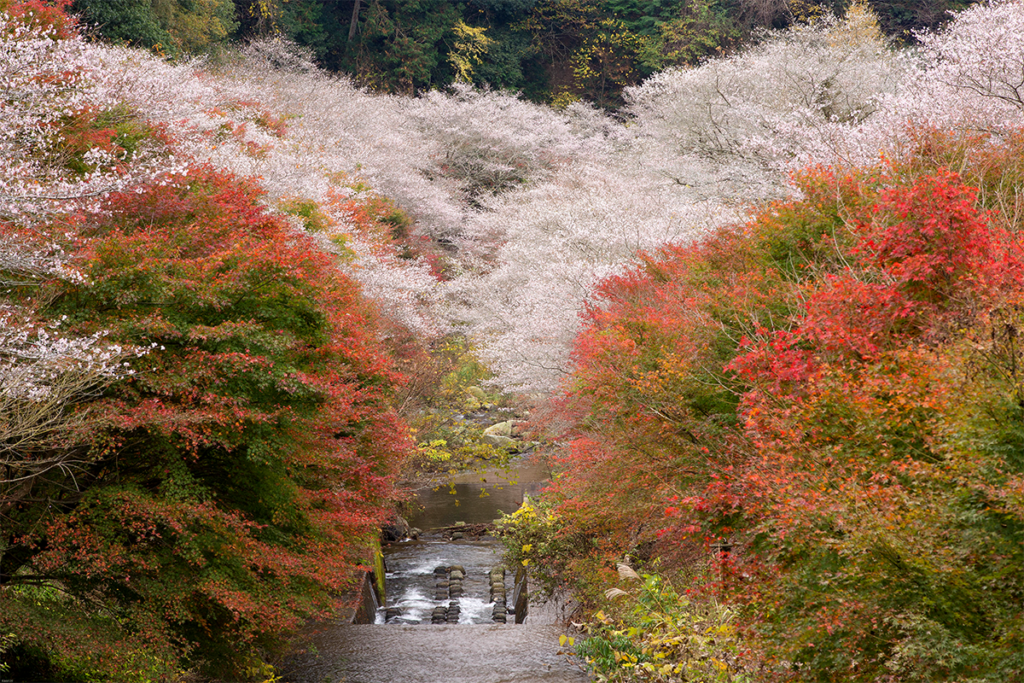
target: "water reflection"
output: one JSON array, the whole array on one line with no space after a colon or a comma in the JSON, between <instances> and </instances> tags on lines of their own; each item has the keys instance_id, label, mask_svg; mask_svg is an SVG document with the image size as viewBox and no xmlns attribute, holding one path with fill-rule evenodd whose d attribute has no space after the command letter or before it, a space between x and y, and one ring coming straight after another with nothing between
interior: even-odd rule
<instances>
[{"instance_id":1,"label":"water reflection","mask_svg":"<svg viewBox=\"0 0 1024 683\"><path fill-rule=\"evenodd\" d=\"M434 529L449 526L460 520L468 524L489 523L504 513L514 512L522 503L524 495L536 496L545 485L550 473L546 465L530 461L522 461L507 469L490 469L456 475L449 484L417 491L416 499L422 508L408 520L412 526L424 529Z\"/></svg>"}]
</instances>

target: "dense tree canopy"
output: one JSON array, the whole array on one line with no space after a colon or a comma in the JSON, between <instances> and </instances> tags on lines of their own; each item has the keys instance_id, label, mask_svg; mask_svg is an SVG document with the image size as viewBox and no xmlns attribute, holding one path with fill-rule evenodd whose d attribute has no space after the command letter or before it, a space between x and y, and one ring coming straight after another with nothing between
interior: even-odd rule
<instances>
[{"instance_id":1,"label":"dense tree canopy","mask_svg":"<svg viewBox=\"0 0 1024 683\"><path fill-rule=\"evenodd\" d=\"M828 13L842 14L849 3L836 0L689 0L683 2L620 0L537 0L450 2L442 0L399 2L388 0L347 0L338 4L316 0L227 0L136 2L112 2L108 0L74 0L73 8L105 38L174 55L217 52L234 40L279 34L310 49L323 67L350 75L369 87L410 94L448 85L461 77L457 64L464 51L458 34L461 26L483 31L489 42L475 57L470 80L476 84L522 91L534 99L566 103L581 98L604 105L620 104L620 90L667 66L696 64L703 59L728 53L741 44L758 41L761 29L778 29ZM972 0L944 0L937 2L874 0L870 2L886 34L902 41L914 41L913 31L937 28L948 19L948 12L969 6Z\"/></svg>"},{"instance_id":2,"label":"dense tree canopy","mask_svg":"<svg viewBox=\"0 0 1024 683\"><path fill-rule=\"evenodd\" d=\"M557 415L570 439L553 492L551 517L513 516L509 529L518 557L543 556L543 568L587 594L608 581L599 577L605 559L617 556L687 578L690 600L727 600L737 607L747 658L730 656L729 640L709 640L693 654L673 650L681 631L655 629L654 610L685 615L685 601L639 610L618 628L598 624L598 637L657 675L664 661L689 666L687 657L719 657L727 680L754 672L768 680L1013 680L1024 673L1020 571L1024 547L1018 333L1022 264L1019 214L992 210L1020 200L1005 184L1021 182L1019 134L1007 142L993 141L985 158L965 163L952 140L928 138L920 156L899 164L841 174L815 169L798 178L802 199L770 206L743 227L645 257L634 270L602 282L574 351L577 366ZM943 167L955 161L979 187ZM627 677L617 657L604 672Z\"/></svg>"},{"instance_id":3,"label":"dense tree canopy","mask_svg":"<svg viewBox=\"0 0 1024 683\"><path fill-rule=\"evenodd\" d=\"M1021 676L1021 506L1018 363L1024 5L1018 0L979 3L903 50L885 11L804 3L614 3L505 2L246 5L235 17L244 33L286 31L307 48L276 36L259 38L222 61L168 59L134 47L86 40L58 4L0 2L0 598L0 652L24 670L82 680L161 680L192 670L237 678L270 677L269 655L297 622L332 606L386 510L407 434L391 405L402 390L388 348L422 379L419 349L456 330L470 341L501 387L556 400L548 425L567 443L553 494L508 523L514 558L570 580L595 611L584 653L610 678L639 669L665 680L1012 680ZM202 50L189 15L217 8L192 4L144 20L172 38L164 52ZM557 95L557 108L474 86L491 78L545 100ZM323 71L316 63L347 67L360 81ZM369 92L359 82L418 96ZM576 97L624 107L613 114Z\"/></svg>"},{"instance_id":4,"label":"dense tree canopy","mask_svg":"<svg viewBox=\"0 0 1024 683\"><path fill-rule=\"evenodd\" d=\"M355 255L316 204L292 198L272 213L259 185L188 157L189 133L178 137L123 98L118 71L97 68L103 53L86 48L60 10L27 3L2 16L3 62L4 177L0 209L0 618L4 676L69 680L176 680L187 670L238 680L268 672L266 661L304 619L331 612L371 555L378 530L395 499L394 482L409 445L408 429L395 414L394 397L401 382L384 338L400 326L384 318L344 269ZM398 210L339 197L341 209L369 213L357 219L371 231L377 216L402 218ZM227 135L246 155L261 154L259 145ZM262 125L283 135L284 125L263 112Z\"/></svg>"},{"instance_id":5,"label":"dense tree canopy","mask_svg":"<svg viewBox=\"0 0 1024 683\"><path fill-rule=\"evenodd\" d=\"M87 672L94 665L113 677L170 675L183 656L208 671L233 676L274 637L330 605L336 592L350 581L384 515L406 436L388 405L397 379L376 339L374 317L354 286L307 237L255 205L258 189L223 174L199 169L104 201L100 215L68 216L40 230L65 244L81 280L41 282L37 290L16 292L6 303L39 321L60 320L65 334L85 336L103 331L103 343L141 350L129 363L133 370L56 409L67 411L65 429L14 449L4 478L15 481L36 462L63 451L76 454L21 487L4 491L4 545L0 573L5 592L4 629L17 633L24 652L47 651L61 672ZM80 637L66 638L69 628L83 629Z\"/></svg>"}]
</instances>

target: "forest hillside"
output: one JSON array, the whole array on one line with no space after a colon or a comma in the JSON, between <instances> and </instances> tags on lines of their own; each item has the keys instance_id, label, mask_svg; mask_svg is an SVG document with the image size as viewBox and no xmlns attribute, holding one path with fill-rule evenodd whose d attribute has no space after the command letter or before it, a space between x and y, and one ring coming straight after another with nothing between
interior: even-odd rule
<instances>
[{"instance_id":1,"label":"forest hillside","mask_svg":"<svg viewBox=\"0 0 1024 683\"><path fill-rule=\"evenodd\" d=\"M147 48L169 56L218 54L233 42L278 35L307 48L318 66L376 90L411 95L462 82L503 90L522 91L530 100L564 105L582 99L604 106L620 106L622 88L636 85L652 74L672 66L693 65L763 39L764 31L783 28L830 14L843 15L851 2L845 0L471 0L462 3L449 0L345 0L336 3L319 0L164 0L154 1L73 0L70 8L107 41ZM948 20L950 11L964 9L976 0L867 0L885 35L906 45L916 42L914 31L937 29Z\"/></svg>"},{"instance_id":2,"label":"forest hillside","mask_svg":"<svg viewBox=\"0 0 1024 683\"><path fill-rule=\"evenodd\" d=\"M59 3L0 1L0 466L0 651L8 662L66 680L176 680L186 672L235 680L265 680L286 636L307 618L328 612L359 569L395 498L398 470L415 445L398 407L443 338L463 336L492 374L491 385L541 404L560 472L546 497L505 521L512 560L535 568L552 589L570 587L583 602L581 652L600 675L616 680L1011 681L1024 677L1021 565L1024 522L1020 348L1024 3L1008 0L972 5L939 30L896 41L867 3L784 23L720 57L662 68L621 88L617 110L568 97L556 108L466 82L412 96L373 91L317 65L322 56L280 36L264 36L216 57L174 57L97 39Z\"/></svg>"}]
</instances>

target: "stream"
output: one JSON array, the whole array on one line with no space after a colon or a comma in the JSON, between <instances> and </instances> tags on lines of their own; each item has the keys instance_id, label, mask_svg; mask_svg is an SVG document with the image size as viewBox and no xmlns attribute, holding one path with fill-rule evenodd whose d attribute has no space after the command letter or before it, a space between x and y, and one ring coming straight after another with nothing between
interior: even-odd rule
<instances>
[{"instance_id":1,"label":"stream","mask_svg":"<svg viewBox=\"0 0 1024 683\"><path fill-rule=\"evenodd\" d=\"M427 683L585 682L587 678L577 664L560 652L558 638L564 633L556 607L531 605L524 624L515 624L515 612L508 612L507 623L495 623L490 571L501 564L501 544L489 535L451 539L439 529L490 522L502 512L511 513L520 507L524 495L536 495L549 475L545 467L523 460L504 470L460 473L448 484L418 492L417 498L423 510L409 519L411 526L425 530L420 538L384 546L386 570L386 604L379 608L375 624L322 622L309 629L305 653L293 657L283 671L283 681L290 683ZM461 570L461 595L444 595L437 582L458 577L450 568ZM504 577L509 609L513 608L514 571ZM435 619L440 607L446 609L448 618L439 624Z\"/></svg>"}]
</instances>

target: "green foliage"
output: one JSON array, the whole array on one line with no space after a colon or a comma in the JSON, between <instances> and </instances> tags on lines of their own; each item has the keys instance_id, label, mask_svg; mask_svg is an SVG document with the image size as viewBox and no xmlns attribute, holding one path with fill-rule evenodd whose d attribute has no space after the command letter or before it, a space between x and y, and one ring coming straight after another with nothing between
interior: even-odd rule
<instances>
[{"instance_id":1,"label":"green foliage","mask_svg":"<svg viewBox=\"0 0 1024 683\"><path fill-rule=\"evenodd\" d=\"M559 513L549 501L524 499L523 503L516 512L501 517L495 526L505 548L505 559L508 566L529 568L532 592L541 595L553 595L572 589L574 596L593 606L600 599L603 582L600 569L595 568L594 561L603 557L607 547L601 536L573 526L570 518Z\"/></svg>"},{"instance_id":2,"label":"green foliage","mask_svg":"<svg viewBox=\"0 0 1024 683\"><path fill-rule=\"evenodd\" d=\"M492 15L495 15L504 19L514 19L519 17L530 10L537 4L537 0L471 0L470 7L476 7Z\"/></svg>"},{"instance_id":3,"label":"green foliage","mask_svg":"<svg viewBox=\"0 0 1024 683\"><path fill-rule=\"evenodd\" d=\"M56 471L39 479L20 505L4 508L0 631L17 633L15 666L24 666L42 651L54 675L94 680L169 680L186 668L233 680L267 669L266 659L301 620L333 610L338 593L355 575L392 501L393 481L410 444L390 405L398 379L380 346L375 320L355 285L335 269L335 261L289 225L260 207L255 187L206 169L108 199L101 214L65 217L50 229L74 253L87 279L50 284L36 313L62 320L79 335L106 329L112 342L148 348L135 372L84 404L93 419L46 448L78 448L78 471ZM315 220L315 211L299 200L293 208ZM10 292L24 306L38 292Z\"/></svg>"},{"instance_id":4,"label":"green foliage","mask_svg":"<svg viewBox=\"0 0 1024 683\"><path fill-rule=\"evenodd\" d=\"M158 132L140 120L138 115L125 105L118 105L104 110L84 109L64 115L47 143L34 150L36 157L44 164L57 167L79 177L99 171L115 171L127 164L141 147L158 139Z\"/></svg>"},{"instance_id":5,"label":"green foliage","mask_svg":"<svg viewBox=\"0 0 1024 683\"><path fill-rule=\"evenodd\" d=\"M743 683L756 680L750 664L744 660L746 646L733 623L737 612L710 599L695 601L678 592L665 576L654 574L637 575L627 570L619 570L640 583L625 590L614 588L607 591L607 608L597 611L583 629L587 636L577 647L577 652L602 681L632 681L640 677L644 680L669 682L682 680L706 683Z\"/></svg>"},{"instance_id":6,"label":"green foliage","mask_svg":"<svg viewBox=\"0 0 1024 683\"><path fill-rule=\"evenodd\" d=\"M493 42L474 71L474 82L480 85L486 85L495 89L521 91L528 97L535 97L536 93L546 87L540 74L531 73L529 63L534 54L529 36L523 33L501 28L491 30L490 36Z\"/></svg>"},{"instance_id":7,"label":"green foliage","mask_svg":"<svg viewBox=\"0 0 1024 683\"><path fill-rule=\"evenodd\" d=\"M730 0L478 0L458 5L445 0L358 0L333 4L320 0L153 0L75 0L74 9L106 39L149 48L168 55L216 52L234 39L279 33L310 50L326 69L348 72L361 83L378 89L409 94L446 86L458 80L520 91L532 100L568 102L567 98L583 98L609 107L620 103L620 90L667 66L696 64L702 59L726 53L758 37L758 28L782 28L794 21L811 21L829 12L842 16L849 3L839 0L793 0L779 3ZM969 7L975 0L870 0L886 35L913 43L913 31L939 28L953 11ZM467 37L474 34L484 36L491 44Z\"/></svg>"},{"instance_id":8,"label":"green foliage","mask_svg":"<svg viewBox=\"0 0 1024 683\"><path fill-rule=\"evenodd\" d=\"M171 49L173 41L166 28L161 25L152 8L152 4L147 0L76 0L72 6L74 11L80 14L84 22L98 27L103 37L114 42L140 46L158 51L165 51Z\"/></svg>"},{"instance_id":9,"label":"green foliage","mask_svg":"<svg viewBox=\"0 0 1024 683\"><path fill-rule=\"evenodd\" d=\"M965 9L976 2L975 0L868 0L868 4L876 14L886 35L909 42L913 42L913 31L937 30L951 17L949 13Z\"/></svg>"},{"instance_id":10,"label":"green foliage","mask_svg":"<svg viewBox=\"0 0 1024 683\"><path fill-rule=\"evenodd\" d=\"M444 358L446 371L441 380L442 393L437 400L441 405L454 404L458 406L467 399L467 391L490 378L489 372L476 356L471 347L464 339L457 337L452 337L445 340L437 350L438 354Z\"/></svg>"},{"instance_id":11,"label":"green foliage","mask_svg":"<svg viewBox=\"0 0 1024 683\"><path fill-rule=\"evenodd\" d=\"M239 25L235 17L235 6L231 0L156 0L151 3L152 12L160 26L169 34L175 51L187 54L197 54L214 51L224 45L229 37L235 33Z\"/></svg>"},{"instance_id":12,"label":"green foliage","mask_svg":"<svg viewBox=\"0 0 1024 683\"><path fill-rule=\"evenodd\" d=\"M270 0L251 3L249 11L252 16L248 23L252 26L248 33L260 35L279 33L298 44L308 48L319 62L330 68L338 68L338 55L344 48L345 35L342 30L348 27L347 19L339 6L313 1L275 3ZM338 26L335 31L330 30L334 26Z\"/></svg>"},{"instance_id":13,"label":"green foliage","mask_svg":"<svg viewBox=\"0 0 1024 683\"><path fill-rule=\"evenodd\" d=\"M289 198L281 201L279 205L281 210L285 213L300 218L306 231L312 233L319 233L325 231L329 224L329 217L315 201L298 198Z\"/></svg>"},{"instance_id":14,"label":"green foliage","mask_svg":"<svg viewBox=\"0 0 1024 683\"><path fill-rule=\"evenodd\" d=\"M502 465L510 458L509 452L484 442L483 433L487 425L466 418L464 414L505 406L509 397L486 392L478 386L490 376L487 370L478 360L465 340L457 337L449 337L432 349L429 360L432 366L431 380L425 383L418 398L418 409L410 421L416 432L418 446L409 465L420 472L433 474L472 468L481 465Z\"/></svg>"},{"instance_id":15,"label":"green foliage","mask_svg":"<svg viewBox=\"0 0 1024 683\"><path fill-rule=\"evenodd\" d=\"M347 47L356 77L372 87L408 94L451 83L455 76L448 61L448 56L459 39L454 30L461 20L459 9L445 0L418 0L414 2L395 2L391 0L372 0L362 14L355 44Z\"/></svg>"},{"instance_id":16,"label":"green foliage","mask_svg":"<svg viewBox=\"0 0 1024 683\"><path fill-rule=\"evenodd\" d=\"M646 66L657 69L665 66L686 64L691 65L697 64L700 60L727 52L739 44L741 37L741 29L735 18L729 14L727 6L723 3L712 0L692 0L681 5L677 13L658 25L654 39L644 60Z\"/></svg>"},{"instance_id":17,"label":"green foliage","mask_svg":"<svg viewBox=\"0 0 1024 683\"><path fill-rule=\"evenodd\" d=\"M131 0L76 0L73 6L86 23L95 25L102 36L112 41L141 46L172 55L183 53L194 54L213 51L225 45L228 38L234 34L239 25L235 18L235 6L231 0L158 0L154 2Z\"/></svg>"}]
</instances>

